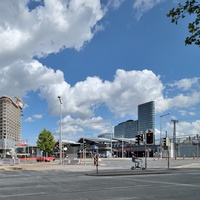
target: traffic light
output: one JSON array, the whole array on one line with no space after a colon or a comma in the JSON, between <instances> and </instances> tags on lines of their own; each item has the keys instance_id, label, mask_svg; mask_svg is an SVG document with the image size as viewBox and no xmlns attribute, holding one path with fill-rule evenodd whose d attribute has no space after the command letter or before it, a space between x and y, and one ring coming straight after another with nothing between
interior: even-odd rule
<instances>
[{"instance_id":1,"label":"traffic light","mask_svg":"<svg viewBox=\"0 0 200 200\"><path fill-rule=\"evenodd\" d=\"M136 144L140 145L140 135L136 135Z\"/></svg>"},{"instance_id":2,"label":"traffic light","mask_svg":"<svg viewBox=\"0 0 200 200\"><path fill-rule=\"evenodd\" d=\"M169 145L169 137L165 137L164 139L163 137L162 143L164 147L170 146Z\"/></svg>"},{"instance_id":3,"label":"traffic light","mask_svg":"<svg viewBox=\"0 0 200 200\"><path fill-rule=\"evenodd\" d=\"M86 149L87 145L87 144L84 140L84 149Z\"/></svg>"},{"instance_id":4,"label":"traffic light","mask_svg":"<svg viewBox=\"0 0 200 200\"><path fill-rule=\"evenodd\" d=\"M140 134L140 141L143 142L144 140L143 134Z\"/></svg>"},{"instance_id":5,"label":"traffic light","mask_svg":"<svg viewBox=\"0 0 200 200\"><path fill-rule=\"evenodd\" d=\"M146 144L153 144L154 140L154 136L153 132L149 132L147 133L146 134Z\"/></svg>"},{"instance_id":6,"label":"traffic light","mask_svg":"<svg viewBox=\"0 0 200 200\"><path fill-rule=\"evenodd\" d=\"M162 142L163 146L166 146L166 138L163 138Z\"/></svg>"},{"instance_id":7,"label":"traffic light","mask_svg":"<svg viewBox=\"0 0 200 200\"><path fill-rule=\"evenodd\" d=\"M55 149L59 149L59 142L56 142L54 146Z\"/></svg>"}]
</instances>

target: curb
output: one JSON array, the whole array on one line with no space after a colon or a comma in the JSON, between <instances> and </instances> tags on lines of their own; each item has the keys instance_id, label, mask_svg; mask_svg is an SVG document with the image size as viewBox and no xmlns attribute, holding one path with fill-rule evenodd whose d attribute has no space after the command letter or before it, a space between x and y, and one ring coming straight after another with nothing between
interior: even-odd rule
<instances>
[{"instance_id":1,"label":"curb","mask_svg":"<svg viewBox=\"0 0 200 200\"><path fill-rule=\"evenodd\" d=\"M159 174L169 174L173 172L172 170L148 170L146 171L128 171L122 172L124 171L112 172L105 172L91 173L87 173L84 175L91 176L127 176L132 175L130 176L135 175L144 175Z\"/></svg>"},{"instance_id":2,"label":"curb","mask_svg":"<svg viewBox=\"0 0 200 200\"><path fill-rule=\"evenodd\" d=\"M23 168L22 167L8 166L3 166L5 167L0 167L0 170L22 170Z\"/></svg>"}]
</instances>

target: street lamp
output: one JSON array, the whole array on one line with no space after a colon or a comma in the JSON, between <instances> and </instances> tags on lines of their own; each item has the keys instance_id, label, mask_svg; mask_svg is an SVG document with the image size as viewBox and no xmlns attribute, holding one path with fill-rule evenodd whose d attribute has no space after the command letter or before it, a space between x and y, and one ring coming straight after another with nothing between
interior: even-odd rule
<instances>
[{"instance_id":1,"label":"street lamp","mask_svg":"<svg viewBox=\"0 0 200 200\"><path fill-rule=\"evenodd\" d=\"M165 113L167 114L160 115L160 156L162 159L162 117L167 116L165 115L170 115L170 113Z\"/></svg>"},{"instance_id":2,"label":"street lamp","mask_svg":"<svg viewBox=\"0 0 200 200\"><path fill-rule=\"evenodd\" d=\"M62 105L61 107L62 103L61 96L58 96L58 97L60 104L60 128L59 143L60 157L60 164L62 164Z\"/></svg>"},{"instance_id":3,"label":"street lamp","mask_svg":"<svg viewBox=\"0 0 200 200\"><path fill-rule=\"evenodd\" d=\"M111 159L112 157L113 153L112 155L113 151L113 146L112 141L113 137L113 133L109 133L111 134Z\"/></svg>"},{"instance_id":4,"label":"street lamp","mask_svg":"<svg viewBox=\"0 0 200 200\"><path fill-rule=\"evenodd\" d=\"M124 135L122 135L122 159L124 156L124 142L123 141Z\"/></svg>"},{"instance_id":5,"label":"street lamp","mask_svg":"<svg viewBox=\"0 0 200 200\"><path fill-rule=\"evenodd\" d=\"M179 121L175 119L170 120L174 123L173 136L173 145L174 155L175 160L176 158L176 123Z\"/></svg>"}]
</instances>

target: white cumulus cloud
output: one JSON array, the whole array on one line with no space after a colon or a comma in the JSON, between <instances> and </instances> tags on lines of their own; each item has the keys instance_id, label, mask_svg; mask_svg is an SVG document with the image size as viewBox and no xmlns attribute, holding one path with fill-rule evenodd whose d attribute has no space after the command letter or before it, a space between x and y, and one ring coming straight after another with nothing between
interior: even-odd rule
<instances>
[{"instance_id":1,"label":"white cumulus cloud","mask_svg":"<svg viewBox=\"0 0 200 200\"><path fill-rule=\"evenodd\" d=\"M151 9L158 4L164 0L135 0L134 5L133 3L133 8L136 9L137 13L136 16L138 20L142 17L143 14Z\"/></svg>"},{"instance_id":2,"label":"white cumulus cloud","mask_svg":"<svg viewBox=\"0 0 200 200\"><path fill-rule=\"evenodd\" d=\"M177 81L173 82L175 83L170 83L169 86L173 87L177 87L178 89L187 90L188 90L194 86L197 86L199 89L200 84L199 86L199 82L200 78L195 77L190 79L189 78L185 78L181 80Z\"/></svg>"},{"instance_id":3,"label":"white cumulus cloud","mask_svg":"<svg viewBox=\"0 0 200 200\"><path fill-rule=\"evenodd\" d=\"M176 124L176 134L177 138L183 139L184 138L186 137L184 136L194 136L199 135L200 131L200 120L195 120L197 121L191 122L178 121ZM173 129L174 124L172 123L167 123L167 128L165 129L169 130L168 132L170 137L172 138L173 136Z\"/></svg>"},{"instance_id":4,"label":"white cumulus cloud","mask_svg":"<svg viewBox=\"0 0 200 200\"><path fill-rule=\"evenodd\" d=\"M33 56L42 57L52 53L58 52L64 48L73 48L80 50L84 43L91 40L94 34L92 30L102 18L104 16L104 12L101 6L100 1L86 0L81 1L77 0L70 1L62 0L44 0L44 6L39 6L34 9L30 10L27 5L29 1L27 0L8 0L6 1L0 1L0 42L0 55L1 67L11 63L19 59L33 58ZM99 29L95 29L96 32Z\"/></svg>"}]
</instances>

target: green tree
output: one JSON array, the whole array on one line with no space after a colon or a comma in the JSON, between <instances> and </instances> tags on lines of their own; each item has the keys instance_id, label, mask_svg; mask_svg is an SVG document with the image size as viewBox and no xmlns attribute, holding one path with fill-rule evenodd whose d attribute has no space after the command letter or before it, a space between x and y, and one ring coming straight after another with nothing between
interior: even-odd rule
<instances>
[{"instance_id":1,"label":"green tree","mask_svg":"<svg viewBox=\"0 0 200 200\"><path fill-rule=\"evenodd\" d=\"M185 45L189 45L194 44L200 46L200 29L199 25L200 21L200 4L199 0L188 0L183 4L179 3L177 8L172 8L167 15L167 17L171 17L171 22L177 24L178 24L178 20L181 18L185 18L187 14L188 15L192 15L194 16L193 21L188 24L188 27L189 35L185 40Z\"/></svg>"},{"instance_id":2,"label":"green tree","mask_svg":"<svg viewBox=\"0 0 200 200\"><path fill-rule=\"evenodd\" d=\"M50 131L47 131L44 127L43 131L41 131L38 137L37 144L37 145L39 149L44 151L44 155L46 155L46 153L48 153L52 154L53 152L54 147L55 143L55 141L54 137Z\"/></svg>"}]
</instances>

